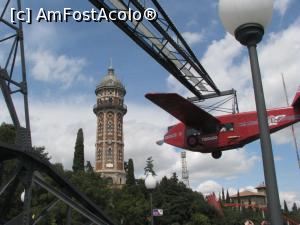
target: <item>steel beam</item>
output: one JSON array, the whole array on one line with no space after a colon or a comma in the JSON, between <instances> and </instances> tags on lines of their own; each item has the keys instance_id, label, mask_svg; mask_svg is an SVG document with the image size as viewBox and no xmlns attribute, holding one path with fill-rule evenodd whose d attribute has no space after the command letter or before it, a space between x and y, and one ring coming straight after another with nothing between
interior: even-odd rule
<instances>
[{"instance_id":1,"label":"steel beam","mask_svg":"<svg viewBox=\"0 0 300 225\"><path fill-rule=\"evenodd\" d=\"M189 101L193 102L202 101L208 99L224 96L231 95L236 95L236 90L232 89L231 90L223 91L222 91L218 94L214 93L205 95L202 95L201 98L195 97L188 98Z\"/></svg>"},{"instance_id":2,"label":"steel beam","mask_svg":"<svg viewBox=\"0 0 300 225\"><path fill-rule=\"evenodd\" d=\"M83 215L91 221L97 224L98 225L104 225L108 224L91 212L78 203L73 200L65 194L57 190L56 190L41 179L39 177L35 176L34 178L34 182L52 194L65 203L69 206L76 210L78 212Z\"/></svg>"},{"instance_id":3,"label":"steel beam","mask_svg":"<svg viewBox=\"0 0 300 225\"><path fill-rule=\"evenodd\" d=\"M59 200L55 200L53 201L44 208L41 212L34 220L32 224L33 225L35 225L45 217L57 204L57 203L61 201Z\"/></svg>"},{"instance_id":4,"label":"steel beam","mask_svg":"<svg viewBox=\"0 0 300 225\"><path fill-rule=\"evenodd\" d=\"M0 188L0 197L2 194L6 189L17 177L20 173L21 169L21 166L20 166L17 168L16 169L10 178L6 183L7 184L3 184Z\"/></svg>"}]
</instances>

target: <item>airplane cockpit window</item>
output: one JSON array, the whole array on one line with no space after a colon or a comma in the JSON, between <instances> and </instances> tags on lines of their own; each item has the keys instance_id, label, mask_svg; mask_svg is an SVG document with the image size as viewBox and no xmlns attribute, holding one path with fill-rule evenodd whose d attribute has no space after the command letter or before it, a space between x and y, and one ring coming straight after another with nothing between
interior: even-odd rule
<instances>
[{"instance_id":1,"label":"airplane cockpit window","mask_svg":"<svg viewBox=\"0 0 300 225\"><path fill-rule=\"evenodd\" d=\"M188 136L193 135L199 136L201 133L200 131L192 128L188 128L186 133L187 133Z\"/></svg>"},{"instance_id":2,"label":"airplane cockpit window","mask_svg":"<svg viewBox=\"0 0 300 225\"><path fill-rule=\"evenodd\" d=\"M225 123L227 124L222 124L220 129L220 133L221 132L233 131L234 129L233 123Z\"/></svg>"}]
</instances>

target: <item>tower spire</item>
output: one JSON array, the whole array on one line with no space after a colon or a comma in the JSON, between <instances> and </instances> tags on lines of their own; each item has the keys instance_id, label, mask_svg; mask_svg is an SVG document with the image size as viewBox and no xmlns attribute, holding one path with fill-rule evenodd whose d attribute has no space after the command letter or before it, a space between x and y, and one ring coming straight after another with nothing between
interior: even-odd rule
<instances>
[{"instance_id":1,"label":"tower spire","mask_svg":"<svg viewBox=\"0 0 300 225\"><path fill-rule=\"evenodd\" d=\"M113 62L112 57L110 59L110 64L108 70L108 76L114 76Z\"/></svg>"},{"instance_id":2,"label":"tower spire","mask_svg":"<svg viewBox=\"0 0 300 225\"><path fill-rule=\"evenodd\" d=\"M110 61L109 69L113 69L113 60L111 56Z\"/></svg>"}]
</instances>

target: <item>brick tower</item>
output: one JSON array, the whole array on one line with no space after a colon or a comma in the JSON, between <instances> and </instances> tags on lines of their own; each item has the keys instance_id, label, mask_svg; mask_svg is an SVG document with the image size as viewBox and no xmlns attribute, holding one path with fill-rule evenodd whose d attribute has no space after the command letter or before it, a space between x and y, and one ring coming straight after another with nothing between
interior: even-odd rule
<instances>
[{"instance_id":1,"label":"brick tower","mask_svg":"<svg viewBox=\"0 0 300 225\"><path fill-rule=\"evenodd\" d=\"M124 86L117 78L112 67L110 67L107 73L97 87L95 91L97 98L97 104L95 105L93 110L97 117L96 153L95 171L101 173L103 177L107 177L112 185L117 186L125 184L126 180L124 168L124 153L123 130L123 117L127 111L126 105L123 102L126 91Z\"/></svg>"}]
</instances>

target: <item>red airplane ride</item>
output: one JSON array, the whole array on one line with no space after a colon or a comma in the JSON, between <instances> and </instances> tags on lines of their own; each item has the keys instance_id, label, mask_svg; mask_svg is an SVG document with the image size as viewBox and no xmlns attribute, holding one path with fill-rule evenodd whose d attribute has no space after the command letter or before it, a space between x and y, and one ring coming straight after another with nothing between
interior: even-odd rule
<instances>
[{"instance_id":1,"label":"red airplane ride","mask_svg":"<svg viewBox=\"0 0 300 225\"><path fill-rule=\"evenodd\" d=\"M163 141L159 141L158 144L166 143L174 146L192 151L206 153L211 153L213 158L217 159L222 156L222 151L241 147L259 138L259 131L256 111L246 112L219 116L215 117L200 108L186 99L175 93L150 93L145 96L154 103L182 122L168 128L168 132L164 136ZM300 89L299 89L290 107L271 109L267 110L270 132L272 133L278 131L299 121L300 121Z\"/></svg>"}]
</instances>

